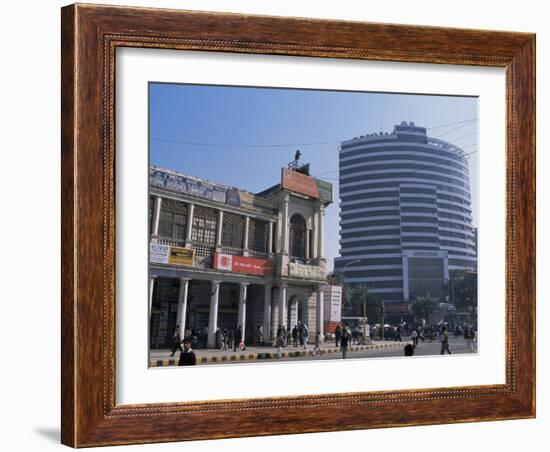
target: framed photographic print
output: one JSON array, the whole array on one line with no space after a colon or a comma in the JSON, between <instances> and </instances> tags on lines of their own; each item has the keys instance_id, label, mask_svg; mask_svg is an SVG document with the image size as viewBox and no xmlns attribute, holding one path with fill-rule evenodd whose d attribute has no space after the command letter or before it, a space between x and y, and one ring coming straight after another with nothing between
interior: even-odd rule
<instances>
[{"instance_id":1,"label":"framed photographic print","mask_svg":"<svg viewBox=\"0 0 550 452\"><path fill-rule=\"evenodd\" d=\"M78 447L522 418L535 416L535 38L533 34L85 5L63 7L62 13L62 443Z\"/></svg>"}]
</instances>

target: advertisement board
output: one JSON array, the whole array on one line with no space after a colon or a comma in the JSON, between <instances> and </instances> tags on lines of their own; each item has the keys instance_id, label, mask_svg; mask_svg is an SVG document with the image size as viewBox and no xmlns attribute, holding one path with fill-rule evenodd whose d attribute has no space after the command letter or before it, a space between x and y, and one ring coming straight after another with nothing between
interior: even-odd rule
<instances>
[{"instance_id":1,"label":"advertisement board","mask_svg":"<svg viewBox=\"0 0 550 452\"><path fill-rule=\"evenodd\" d=\"M149 174L149 180L150 186L164 189L200 198L222 203L226 203L237 206L241 205L238 191L219 184L212 183L159 168L151 167ZM230 195L227 197L228 191Z\"/></svg>"},{"instance_id":2,"label":"advertisement board","mask_svg":"<svg viewBox=\"0 0 550 452\"><path fill-rule=\"evenodd\" d=\"M151 263L181 265L193 265L194 261L194 250L187 248L180 247L155 243L150 243L149 252L149 263Z\"/></svg>"},{"instance_id":3,"label":"advertisement board","mask_svg":"<svg viewBox=\"0 0 550 452\"><path fill-rule=\"evenodd\" d=\"M155 263L168 264L169 256L169 247L170 246L156 243L150 243L149 254L149 263Z\"/></svg>"},{"instance_id":4,"label":"advertisement board","mask_svg":"<svg viewBox=\"0 0 550 452\"><path fill-rule=\"evenodd\" d=\"M329 285L324 288L324 313L325 321L331 323L337 324L341 321L342 299L342 287L338 285Z\"/></svg>"},{"instance_id":5,"label":"advertisement board","mask_svg":"<svg viewBox=\"0 0 550 452\"><path fill-rule=\"evenodd\" d=\"M177 265L193 265L194 255L194 250L192 249L174 246L170 246L169 255L169 263Z\"/></svg>"},{"instance_id":6,"label":"advertisement board","mask_svg":"<svg viewBox=\"0 0 550 452\"><path fill-rule=\"evenodd\" d=\"M214 253L214 269L254 275L264 276L273 274L273 264L270 260L238 256L220 253Z\"/></svg>"},{"instance_id":7,"label":"advertisement board","mask_svg":"<svg viewBox=\"0 0 550 452\"><path fill-rule=\"evenodd\" d=\"M289 275L295 277L315 279L323 279L324 275L320 267L313 265L308 265L296 263L289 263Z\"/></svg>"}]
</instances>

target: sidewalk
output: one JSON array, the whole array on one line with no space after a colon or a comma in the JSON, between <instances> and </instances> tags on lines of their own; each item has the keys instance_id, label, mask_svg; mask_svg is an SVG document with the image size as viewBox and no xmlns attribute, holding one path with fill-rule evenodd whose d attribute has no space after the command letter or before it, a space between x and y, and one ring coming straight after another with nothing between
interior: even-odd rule
<instances>
[{"instance_id":1,"label":"sidewalk","mask_svg":"<svg viewBox=\"0 0 550 452\"><path fill-rule=\"evenodd\" d=\"M231 350L225 351L214 349L194 349L197 359L197 364L262 360L277 359L277 350L275 347L263 346L252 346L242 350L238 349L235 353ZM149 356L149 366L154 367L177 366L179 355L179 350L172 358L170 350L152 350ZM383 341L372 341L367 345L353 345L348 348L348 352L404 347L409 342ZM314 347L311 343L305 351L302 347L296 347L288 346L283 348L282 358L298 358L309 355L312 353ZM341 349L335 347L333 342L322 344L320 354L341 353Z\"/></svg>"}]
</instances>

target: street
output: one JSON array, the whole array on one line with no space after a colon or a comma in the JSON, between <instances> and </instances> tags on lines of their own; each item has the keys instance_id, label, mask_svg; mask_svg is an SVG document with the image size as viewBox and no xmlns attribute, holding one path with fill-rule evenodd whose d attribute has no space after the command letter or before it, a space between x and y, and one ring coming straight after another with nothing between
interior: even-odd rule
<instances>
[{"instance_id":1,"label":"street","mask_svg":"<svg viewBox=\"0 0 550 452\"><path fill-rule=\"evenodd\" d=\"M312 345L308 346L308 353L301 348L287 347L283 349L284 357L276 358L276 347L249 347L244 351L227 351L199 349L195 351L199 365L224 364L234 362L276 362L297 361L342 359L342 353L334 347L334 343L326 343L322 345L323 355L311 355ZM354 346L348 350L347 359L394 357L404 357L404 346L410 343L409 337L402 342L388 341L374 341L371 346ZM150 353L150 365L154 367L171 366L177 365L179 351L171 358L169 350L155 350ZM441 342L425 340L424 342L420 341L413 356L421 356L440 355ZM472 353L467 350L466 343L462 337L449 337L449 348L453 354L459 354Z\"/></svg>"}]
</instances>

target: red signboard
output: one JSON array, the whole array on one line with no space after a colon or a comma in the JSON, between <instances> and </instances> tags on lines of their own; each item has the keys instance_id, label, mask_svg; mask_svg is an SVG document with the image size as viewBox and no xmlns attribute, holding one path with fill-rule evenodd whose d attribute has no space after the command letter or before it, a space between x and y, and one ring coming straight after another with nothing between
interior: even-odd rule
<instances>
[{"instance_id":1,"label":"red signboard","mask_svg":"<svg viewBox=\"0 0 550 452\"><path fill-rule=\"evenodd\" d=\"M282 168L282 180L281 184L282 188L286 189L312 197L319 198L319 189L313 177L309 176L287 168Z\"/></svg>"},{"instance_id":2,"label":"red signboard","mask_svg":"<svg viewBox=\"0 0 550 452\"><path fill-rule=\"evenodd\" d=\"M273 264L270 260L252 258L241 256L237 256L220 253L214 253L214 268L218 270L222 270L241 273L264 276L273 274Z\"/></svg>"}]
</instances>

